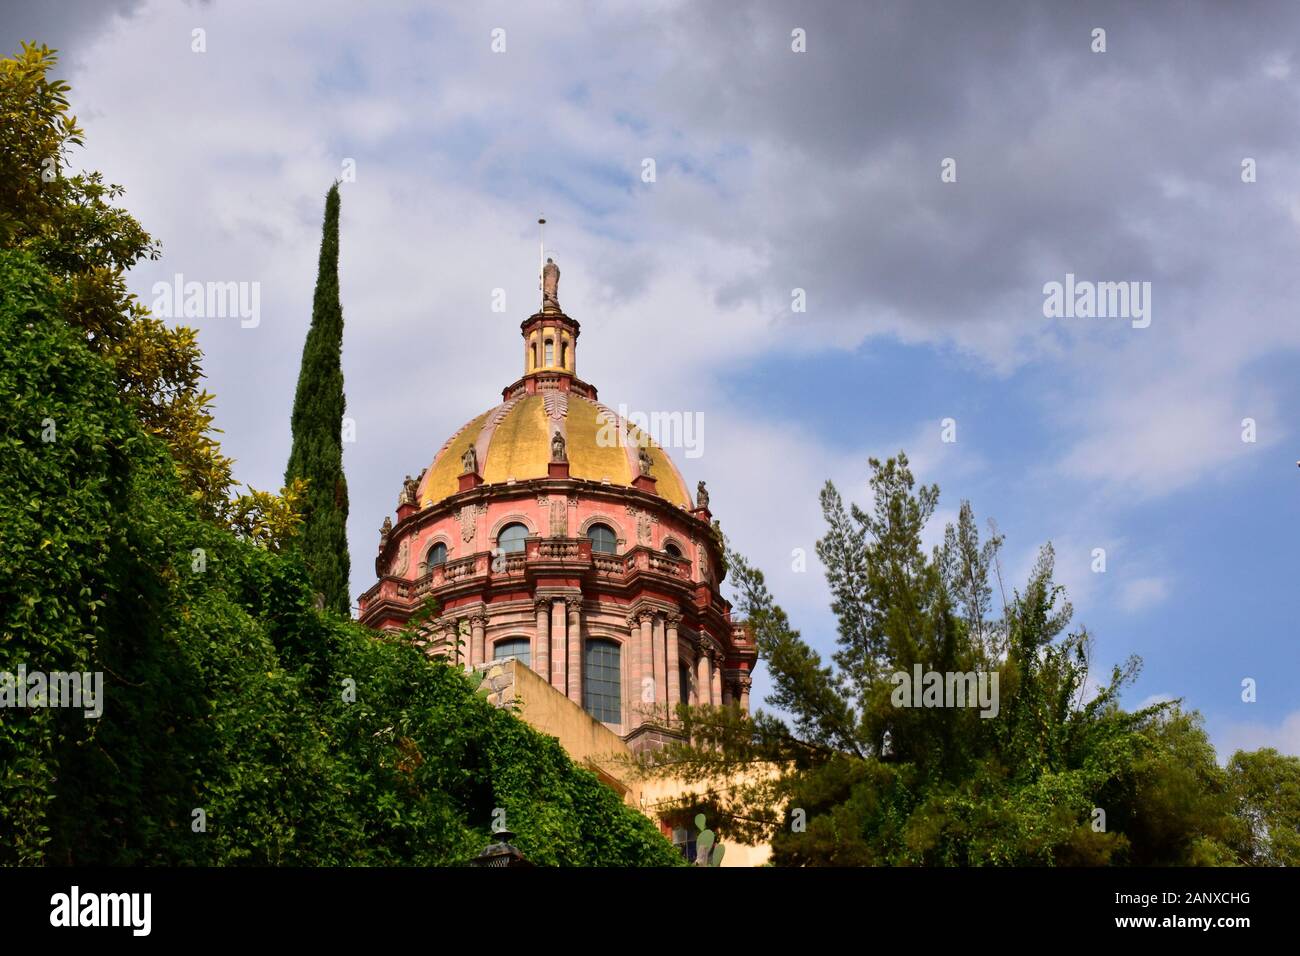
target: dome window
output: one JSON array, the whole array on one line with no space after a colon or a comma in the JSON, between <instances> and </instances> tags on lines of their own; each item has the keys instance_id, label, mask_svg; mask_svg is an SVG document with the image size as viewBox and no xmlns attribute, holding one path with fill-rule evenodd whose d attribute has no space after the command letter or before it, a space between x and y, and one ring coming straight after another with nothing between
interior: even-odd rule
<instances>
[{"instance_id":1,"label":"dome window","mask_svg":"<svg viewBox=\"0 0 1300 956\"><path fill-rule=\"evenodd\" d=\"M446 564L448 555L448 549L446 543L438 542L431 547L428 553L426 565L429 569Z\"/></svg>"},{"instance_id":2,"label":"dome window","mask_svg":"<svg viewBox=\"0 0 1300 956\"><path fill-rule=\"evenodd\" d=\"M493 648L493 660L499 660L510 657L515 658L527 666L531 666L531 657L530 640L526 637L511 637L496 642Z\"/></svg>"},{"instance_id":3,"label":"dome window","mask_svg":"<svg viewBox=\"0 0 1300 956\"><path fill-rule=\"evenodd\" d=\"M525 549L525 540L529 533L527 527L520 523L513 523L504 527L498 536L498 547L502 553L522 553Z\"/></svg>"},{"instance_id":4,"label":"dome window","mask_svg":"<svg viewBox=\"0 0 1300 956\"><path fill-rule=\"evenodd\" d=\"M545 364L548 368L554 364L554 345L553 340L548 338L544 343L544 356Z\"/></svg>"},{"instance_id":5,"label":"dome window","mask_svg":"<svg viewBox=\"0 0 1300 956\"><path fill-rule=\"evenodd\" d=\"M679 547L674 542L667 542L664 547L664 551L670 556L674 558L681 559L683 555Z\"/></svg>"},{"instance_id":6,"label":"dome window","mask_svg":"<svg viewBox=\"0 0 1300 956\"><path fill-rule=\"evenodd\" d=\"M587 530L587 535L592 545L593 552L607 554L617 554L617 538L613 530L604 524L594 524Z\"/></svg>"}]
</instances>

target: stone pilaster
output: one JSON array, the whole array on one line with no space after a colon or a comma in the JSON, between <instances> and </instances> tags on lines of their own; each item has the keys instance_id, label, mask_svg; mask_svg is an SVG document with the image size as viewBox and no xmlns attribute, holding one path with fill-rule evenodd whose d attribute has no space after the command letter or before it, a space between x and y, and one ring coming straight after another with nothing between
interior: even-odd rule
<instances>
[{"instance_id":1,"label":"stone pilaster","mask_svg":"<svg viewBox=\"0 0 1300 956\"><path fill-rule=\"evenodd\" d=\"M443 651L448 661L458 664L463 664L467 657L458 642L460 638L460 626L458 617L443 618Z\"/></svg>"},{"instance_id":2,"label":"stone pilaster","mask_svg":"<svg viewBox=\"0 0 1300 956\"><path fill-rule=\"evenodd\" d=\"M653 644L655 688L655 700L657 708L657 715L661 717L666 713L668 683L665 668L666 655L665 650L665 632L663 615L656 612L653 616L653 628L652 632Z\"/></svg>"},{"instance_id":3,"label":"stone pilaster","mask_svg":"<svg viewBox=\"0 0 1300 956\"><path fill-rule=\"evenodd\" d=\"M567 643L568 657L567 692L569 699L580 707L583 705L582 678L581 598L573 597L566 600L568 615L568 639Z\"/></svg>"},{"instance_id":4,"label":"stone pilaster","mask_svg":"<svg viewBox=\"0 0 1300 956\"><path fill-rule=\"evenodd\" d=\"M485 662L485 634L487 619L484 615L477 614L470 617L471 634L470 659L471 665L478 665Z\"/></svg>"},{"instance_id":5,"label":"stone pilaster","mask_svg":"<svg viewBox=\"0 0 1300 956\"><path fill-rule=\"evenodd\" d=\"M641 664L637 690L637 698L642 713L653 706L653 702L644 700L644 685L647 678L654 684L653 641L652 631L653 627L653 615L647 611L643 611L639 616L640 630Z\"/></svg>"},{"instance_id":6,"label":"stone pilaster","mask_svg":"<svg viewBox=\"0 0 1300 956\"><path fill-rule=\"evenodd\" d=\"M699 705L704 706L712 704L711 690L712 686L712 677L710 667L709 652L706 646L701 642L697 664L697 693Z\"/></svg>"},{"instance_id":7,"label":"stone pilaster","mask_svg":"<svg viewBox=\"0 0 1300 956\"><path fill-rule=\"evenodd\" d=\"M566 608L564 598L556 598L552 600L551 617L551 672L549 680L552 686L563 693L567 693L567 645Z\"/></svg>"},{"instance_id":8,"label":"stone pilaster","mask_svg":"<svg viewBox=\"0 0 1300 956\"><path fill-rule=\"evenodd\" d=\"M550 600L539 599L534 602L536 620L535 631L532 643L532 659L533 669L544 678L549 679L550 657Z\"/></svg>"},{"instance_id":9,"label":"stone pilaster","mask_svg":"<svg viewBox=\"0 0 1300 956\"><path fill-rule=\"evenodd\" d=\"M681 697L678 634L678 628L681 621L681 615L672 613L665 616L666 638L666 654L667 698L667 712L670 717L674 716Z\"/></svg>"}]
</instances>

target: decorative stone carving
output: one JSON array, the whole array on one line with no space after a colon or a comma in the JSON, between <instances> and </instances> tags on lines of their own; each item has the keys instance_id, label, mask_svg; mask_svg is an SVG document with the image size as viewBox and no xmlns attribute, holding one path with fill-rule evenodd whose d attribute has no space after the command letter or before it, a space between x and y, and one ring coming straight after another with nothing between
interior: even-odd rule
<instances>
[{"instance_id":1,"label":"decorative stone carving","mask_svg":"<svg viewBox=\"0 0 1300 956\"><path fill-rule=\"evenodd\" d=\"M700 509L709 509L709 494L706 488L705 482L702 480L697 483L696 507Z\"/></svg>"},{"instance_id":2,"label":"decorative stone carving","mask_svg":"<svg viewBox=\"0 0 1300 956\"><path fill-rule=\"evenodd\" d=\"M566 443L565 439L559 430L556 430L551 441L551 460L554 462L567 462Z\"/></svg>"},{"instance_id":3,"label":"decorative stone carving","mask_svg":"<svg viewBox=\"0 0 1300 956\"><path fill-rule=\"evenodd\" d=\"M653 525L658 523L658 517L633 505L628 505L627 510L628 516L636 522L636 540L638 545L650 546L651 542Z\"/></svg>"},{"instance_id":4,"label":"decorative stone carving","mask_svg":"<svg viewBox=\"0 0 1300 956\"><path fill-rule=\"evenodd\" d=\"M476 451L475 447L471 444L462 455L462 474L478 474L478 464Z\"/></svg>"},{"instance_id":5,"label":"decorative stone carving","mask_svg":"<svg viewBox=\"0 0 1300 956\"><path fill-rule=\"evenodd\" d=\"M406 504L415 504L417 498L418 480L407 474L404 479L402 490L399 496L398 505L400 507Z\"/></svg>"},{"instance_id":6,"label":"decorative stone carving","mask_svg":"<svg viewBox=\"0 0 1300 956\"><path fill-rule=\"evenodd\" d=\"M653 465L652 459L646 446L641 444L638 454L639 467L641 476L650 476Z\"/></svg>"},{"instance_id":7,"label":"decorative stone carving","mask_svg":"<svg viewBox=\"0 0 1300 956\"><path fill-rule=\"evenodd\" d=\"M549 256L542 271L543 299L543 307L550 306L557 310L561 309L558 302L558 283L560 276L560 269Z\"/></svg>"},{"instance_id":8,"label":"decorative stone carving","mask_svg":"<svg viewBox=\"0 0 1300 956\"><path fill-rule=\"evenodd\" d=\"M403 539L401 544L390 568L390 574L397 576L405 575L409 566L410 550L410 537Z\"/></svg>"},{"instance_id":9,"label":"decorative stone carving","mask_svg":"<svg viewBox=\"0 0 1300 956\"><path fill-rule=\"evenodd\" d=\"M566 498L557 496L552 496L549 501L550 537L566 537L568 530Z\"/></svg>"},{"instance_id":10,"label":"decorative stone carving","mask_svg":"<svg viewBox=\"0 0 1300 956\"><path fill-rule=\"evenodd\" d=\"M568 405L568 396L566 392L556 390L543 393L543 400L546 416L557 425L567 417Z\"/></svg>"},{"instance_id":11,"label":"decorative stone carving","mask_svg":"<svg viewBox=\"0 0 1300 956\"><path fill-rule=\"evenodd\" d=\"M379 548L382 551L387 544L393 525L390 517L386 516L381 526Z\"/></svg>"},{"instance_id":12,"label":"decorative stone carving","mask_svg":"<svg viewBox=\"0 0 1300 956\"><path fill-rule=\"evenodd\" d=\"M458 516L463 541L467 543L471 542L476 538L477 517L486 511L485 505L467 504L460 509Z\"/></svg>"}]
</instances>

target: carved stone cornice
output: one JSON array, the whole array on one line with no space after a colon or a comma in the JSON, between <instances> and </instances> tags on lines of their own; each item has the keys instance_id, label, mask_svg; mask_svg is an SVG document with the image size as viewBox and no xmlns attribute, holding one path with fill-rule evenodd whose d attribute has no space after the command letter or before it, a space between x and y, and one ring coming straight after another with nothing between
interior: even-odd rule
<instances>
[{"instance_id":1,"label":"carved stone cornice","mask_svg":"<svg viewBox=\"0 0 1300 956\"><path fill-rule=\"evenodd\" d=\"M723 656L723 648L721 643L715 638L704 632L697 633L697 639L700 645L701 653L708 657L716 666Z\"/></svg>"}]
</instances>

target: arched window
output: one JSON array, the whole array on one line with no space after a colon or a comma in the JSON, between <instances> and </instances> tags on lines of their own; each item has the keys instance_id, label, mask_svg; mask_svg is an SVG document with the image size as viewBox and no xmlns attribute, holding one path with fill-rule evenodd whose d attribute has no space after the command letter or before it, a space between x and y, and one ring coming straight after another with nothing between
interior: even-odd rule
<instances>
[{"instance_id":1,"label":"arched window","mask_svg":"<svg viewBox=\"0 0 1300 956\"><path fill-rule=\"evenodd\" d=\"M681 704L689 704L691 671L689 666L684 664L679 665L679 699Z\"/></svg>"},{"instance_id":2,"label":"arched window","mask_svg":"<svg viewBox=\"0 0 1300 956\"><path fill-rule=\"evenodd\" d=\"M681 550L674 542L669 542L665 544L664 551L670 556L679 559L683 557Z\"/></svg>"},{"instance_id":3,"label":"arched window","mask_svg":"<svg viewBox=\"0 0 1300 956\"><path fill-rule=\"evenodd\" d=\"M585 644L583 663L583 705L585 710L596 719L606 723L621 724L621 647L617 642L601 639L588 639Z\"/></svg>"},{"instance_id":4,"label":"arched window","mask_svg":"<svg viewBox=\"0 0 1300 956\"><path fill-rule=\"evenodd\" d=\"M525 539L528 535L528 530L526 526L520 523L511 523L504 527L498 535L498 547L502 553L522 553L525 549Z\"/></svg>"},{"instance_id":5,"label":"arched window","mask_svg":"<svg viewBox=\"0 0 1300 956\"><path fill-rule=\"evenodd\" d=\"M498 660L509 657L514 657L527 666L531 666L530 651L530 640L525 637L512 637L495 642L493 652L493 659Z\"/></svg>"},{"instance_id":6,"label":"arched window","mask_svg":"<svg viewBox=\"0 0 1300 956\"><path fill-rule=\"evenodd\" d=\"M617 553L617 538L613 530L604 524L594 524L587 530L587 535L592 544L592 550L597 553L612 554Z\"/></svg>"},{"instance_id":7,"label":"arched window","mask_svg":"<svg viewBox=\"0 0 1300 956\"><path fill-rule=\"evenodd\" d=\"M554 362L554 345L552 339L546 339L544 343L544 349L545 365L548 367L552 366Z\"/></svg>"},{"instance_id":8,"label":"arched window","mask_svg":"<svg viewBox=\"0 0 1300 956\"><path fill-rule=\"evenodd\" d=\"M537 343L535 342L530 343L531 365L532 369L537 367Z\"/></svg>"},{"instance_id":9,"label":"arched window","mask_svg":"<svg viewBox=\"0 0 1300 956\"><path fill-rule=\"evenodd\" d=\"M438 542L431 547L428 553L427 560L427 568L431 569L436 566L444 565L447 562L448 550L446 543Z\"/></svg>"},{"instance_id":10,"label":"arched window","mask_svg":"<svg viewBox=\"0 0 1300 956\"><path fill-rule=\"evenodd\" d=\"M563 341L562 340L560 351L560 366L567 369L568 363L568 343Z\"/></svg>"}]
</instances>

